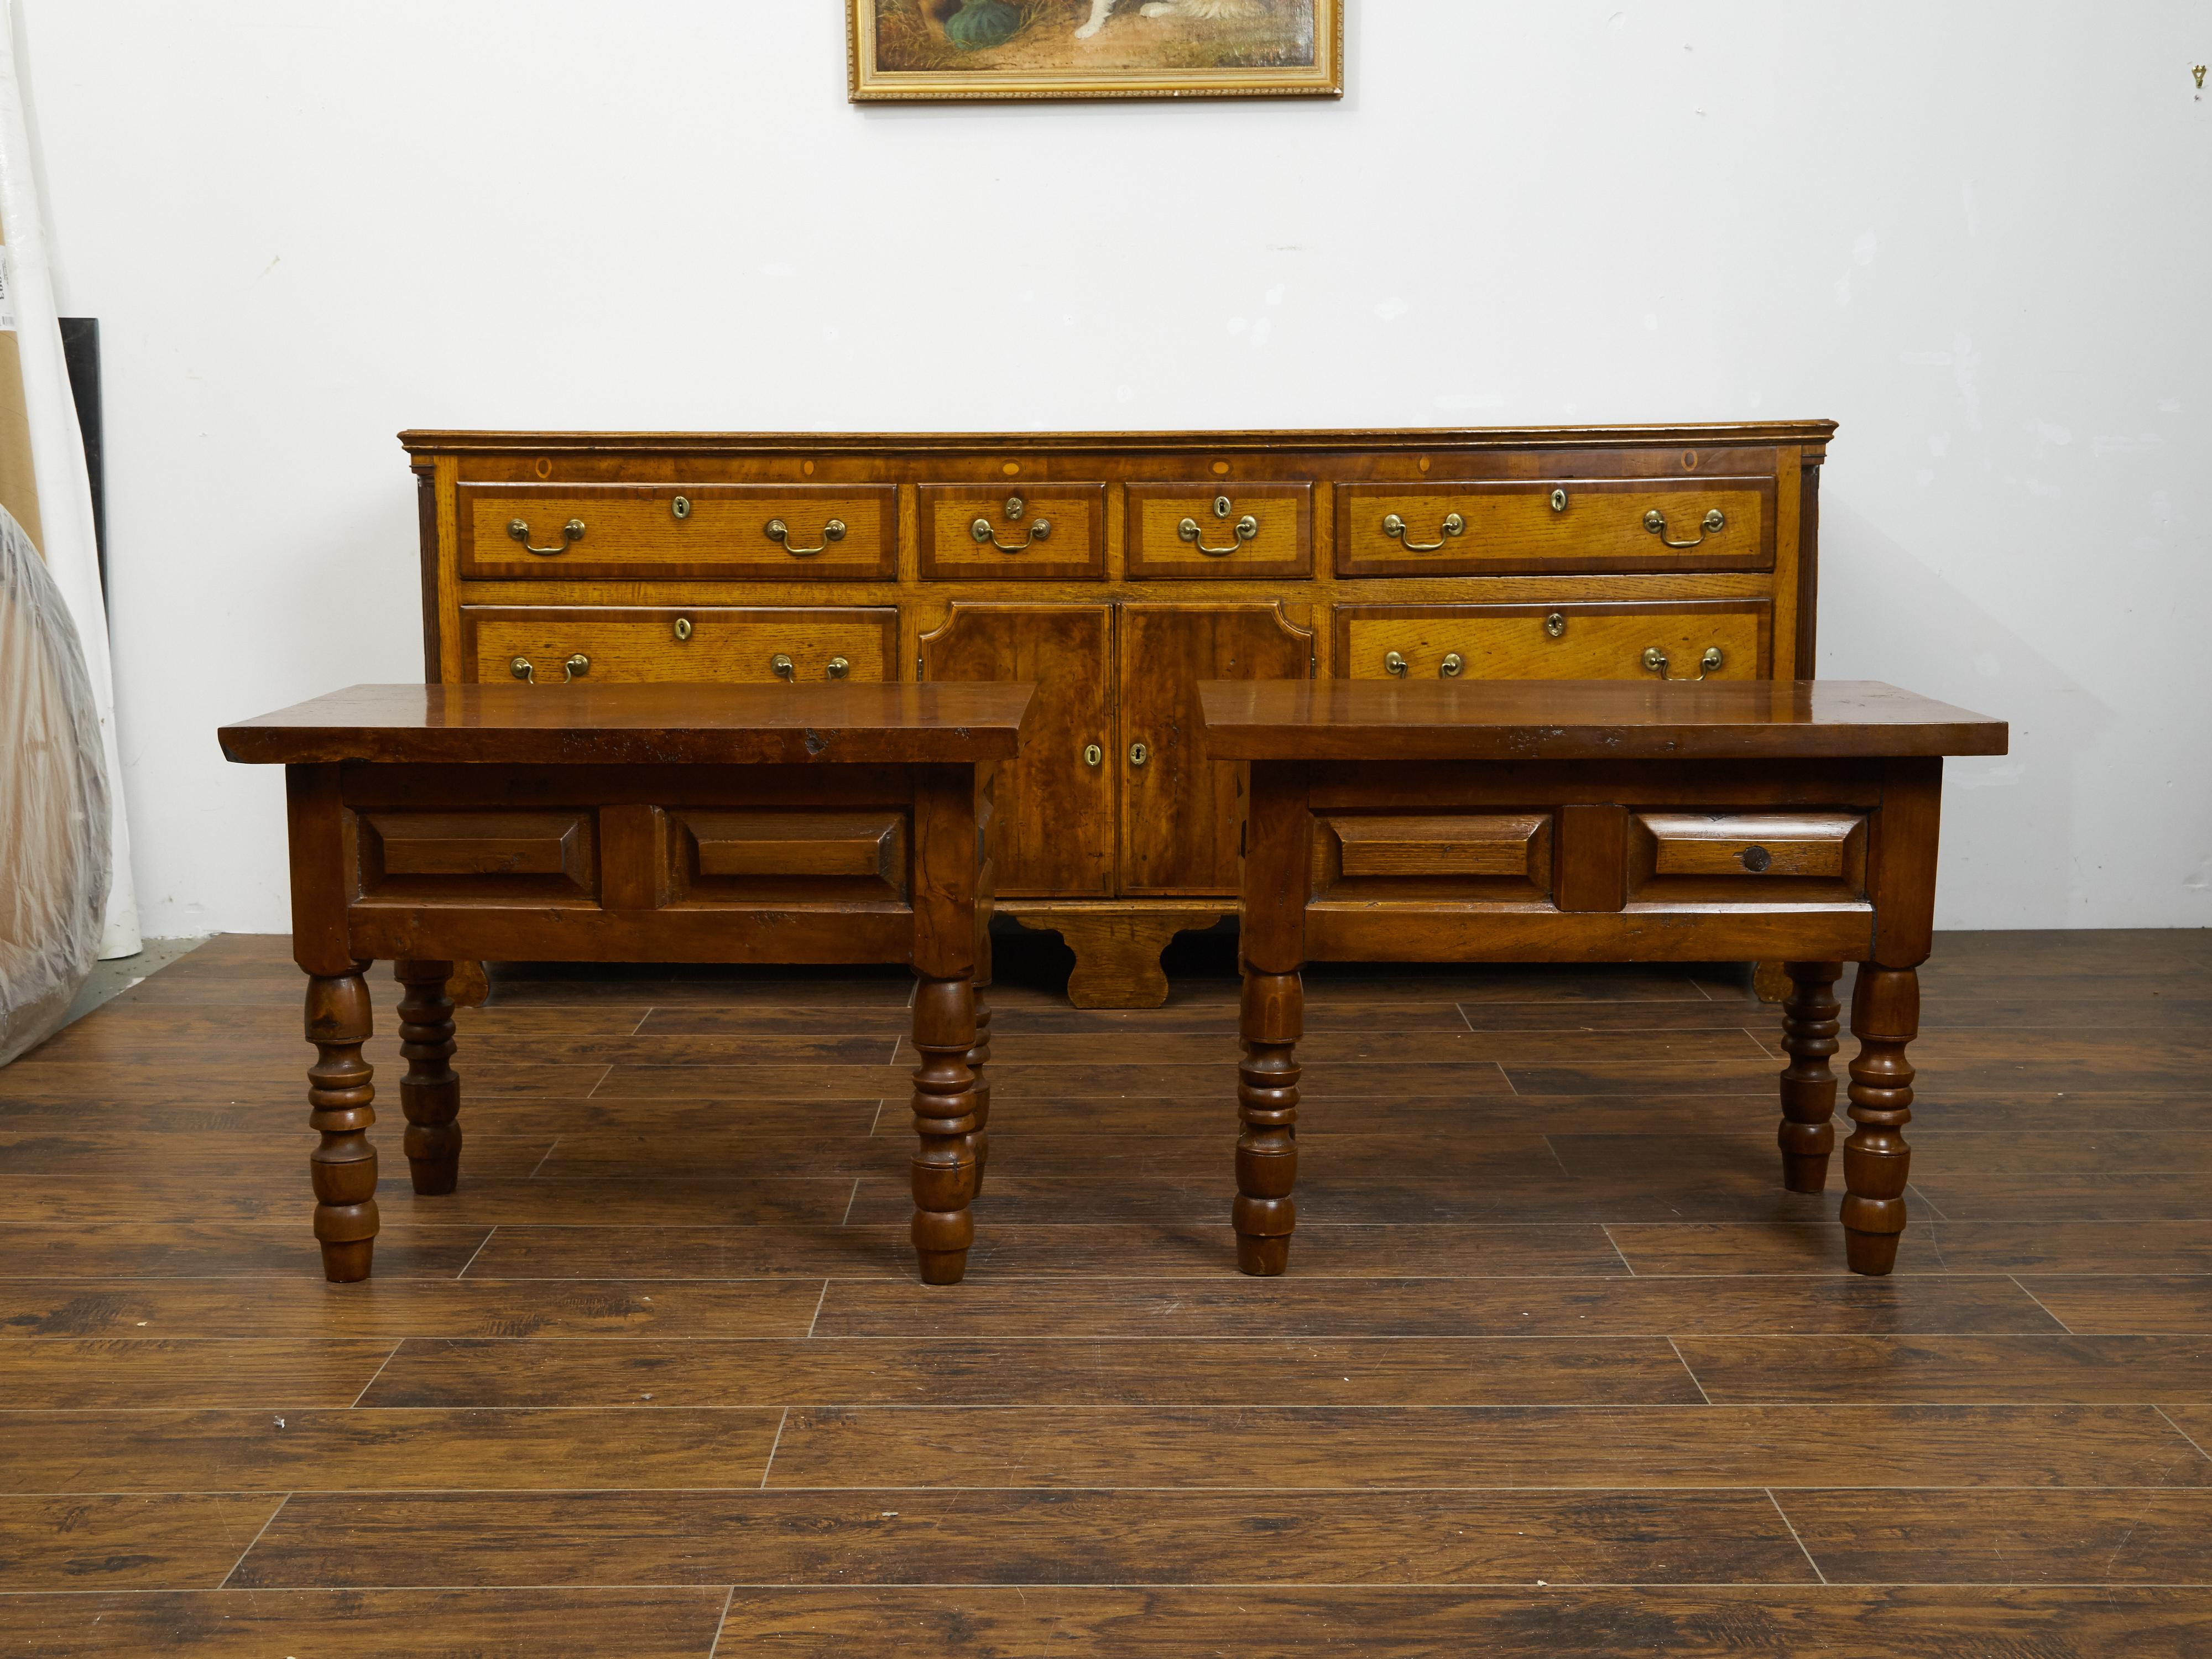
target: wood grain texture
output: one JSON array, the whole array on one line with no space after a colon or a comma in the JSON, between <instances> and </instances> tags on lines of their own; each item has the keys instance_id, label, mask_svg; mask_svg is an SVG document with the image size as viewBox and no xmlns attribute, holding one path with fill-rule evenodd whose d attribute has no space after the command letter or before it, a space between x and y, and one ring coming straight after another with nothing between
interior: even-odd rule
<instances>
[{"instance_id":1,"label":"wood grain texture","mask_svg":"<svg viewBox=\"0 0 2212 1659\"><path fill-rule=\"evenodd\" d=\"M787 1420L768 1484L778 1486L919 1486L1277 1487L1652 1487L1852 1484L1861 1486L2212 1486L2212 1465L2153 1407L1833 1406L1814 1414L1796 1405L1559 1408L1100 1408L1081 1412L985 1407L932 1412L863 1408L793 1409Z\"/></svg>"},{"instance_id":2,"label":"wood grain texture","mask_svg":"<svg viewBox=\"0 0 2212 1659\"><path fill-rule=\"evenodd\" d=\"M220 1587L275 1514L281 1500L268 1495L163 1493L135 1495L0 1498L0 1580L9 1592L215 1589Z\"/></svg>"},{"instance_id":3,"label":"wood grain texture","mask_svg":"<svg viewBox=\"0 0 2212 1659\"><path fill-rule=\"evenodd\" d=\"M105 1659L118 1654L180 1654L197 1659L266 1659L272 1654L305 1653L319 1659L368 1659L444 1649L495 1659L700 1659L714 1646L727 1597L722 1589L573 1589L514 1590L321 1590L0 1596L0 1640L9 1651L53 1659Z\"/></svg>"},{"instance_id":4,"label":"wood grain texture","mask_svg":"<svg viewBox=\"0 0 2212 1659\"><path fill-rule=\"evenodd\" d=\"M285 939L216 939L1 1073L0 1341L0 1638L23 1653L659 1655L911 1651L1060 1659L1071 1652L1646 1654L2191 1655L2207 1623L2212 1315L2212 1109L2190 1031L2153 1014L2212 963L2198 935L1940 935L1922 982L1913 1220L1888 1278L1849 1276L1832 1205L1773 1180L1778 1031L1717 968L1316 967L1305 975L1298 1114L1309 1175L1292 1278L1241 1276L1223 1212L1240 987L1225 947L1156 1011L1072 1011L1052 974L1002 947L994 983L993 1161L963 1284L923 1297L908 1238L908 972L502 968L494 1005L453 1013L471 1139L455 1193L419 1196L395 1167L380 1184L377 1278L330 1285L298 1213L298 975ZM401 1079L399 1004L420 991L375 974L364 1061ZM2118 1080L2082 1093L2014 1069L2039 1008L2034 1059L2052 1075Z\"/></svg>"},{"instance_id":5,"label":"wood grain texture","mask_svg":"<svg viewBox=\"0 0 2212 1659\"><path fill-rule=\"evenodd\" d=\"M1398 760L1598 760L1887 757L2004 753L2006 725L1876 682L1715 682L1681 685L1577 679L1565 684L1424 680L1377 683L1358 680L1211 682L1198 690L1211 750L1218 758L1365 759L1383 754Z\"/></svg>"},{"instance_id":6,"label":"wood grain texture","mask_svg":"<svg viewBox=\"0 0 2212 1659\"><path fill-rule=\"evenodd\" d=\"M300 1496L262 1538L234 1583L256 1588L306 1585L690 1583L912 1585L945 1584L1459 1583L1612 1582L1813 1583L1815 1575L1771 1504L1759 1492L1314 1493L1286 1499L1197 1492L934 1492L901 1489L879 1492L396 1495L374 1500ZM2205 1492L2170 1493L2169 1514L2203 1512Z\"/></svg>"},{"instance_id":7,"label":"wood grain texture","mask_svg":"<svg viewBox=\"0 0 2212 1659\"><path fill-rule=\"evenodd\" d=\"M1717 643L1725 675L1796 675L1798 642L1811 636L1814 519L1804 507L1833 428L1817 422L1475 431L962 434L413 433L405 435L421 496L424 629L437 641L432 679L495 681L519 659L536 681L630 679L758 680L781 654L805 684L842 658L850 677L930 680L930 645L967 610L1000 608L1000 659L1045 647L1066 617L1087 611L1141 632L1141 611L1177 603L1224 619L1282 605L1308 639L1293 673L1380 672L1378 652L1339 643L1355 614L1439 617L1466 672L1644 676L1643 650L1662 645L1681 675ZM1013 813L1005 838L1010 896L1105 906L1118 926L1085 917L1065 932L1085 1002L1156 1006L1165 993L1144 948L1191 891L1225 892L1219 767L1155 764L1148 778L1123 760L1133 741L1172 749L1172 738L1123 730L1132 712L1173 732L1199 673L1241 672L1186 651L1109 652L1086 683L1103 758L1086 776L1089 730L1041 757L1032 786L1052 778L1060 811ZM1425 675L1442 665L1445 645L1407 643ZM1002 660L969 675L1000 678L1024 672ZM1541 632L1553 615L1573 618L1559 641Z\"/></svg>"},{"instance_id":8,"label":"wood grain texture","mask_svg":"<svg viewBox=\"0 0 2212 1659\"><path fill-rule=\"evenodd\" d=\"M1784 1659L1824 1651L1881 1655L1885 1659L1955 1659L1964 1643L2078 1659L2116 1653L2188 1656L2212 1609L2212 1592L2197 1589L1950 1589L1814 1587L1785 1592L1765 1586L1743 1589L1425 1589L947 1590L738 1590L724 1626L727 1640L813 1659L856 1651L886 1651L920 1632L939 1653L996 1659L1053 1659L1071 1650L1108 1651L1151 1659L1200 1652L1238 1659L1342 1652L1352 1641L1370 1659L1431 1659L1437 1654L1479 1652L1502 1659L1665 1653L1695 1659Z\"/></svg>"}]
</instances>

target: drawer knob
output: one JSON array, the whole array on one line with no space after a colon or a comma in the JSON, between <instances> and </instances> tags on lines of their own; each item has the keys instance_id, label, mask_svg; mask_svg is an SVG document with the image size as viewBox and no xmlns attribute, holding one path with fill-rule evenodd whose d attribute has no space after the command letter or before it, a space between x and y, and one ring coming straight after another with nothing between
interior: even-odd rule
<instances>
[{"instance_id":1,"label":"drawer knob","mask_svg":"<svg viewBox=\"0 0 2212 1659\"><path fill-rule=\"evenodd\" d=\"M1094 742L1085 745L1082 752L1082 757L1085 764L1096 768L1103 763L1103 750L1101 745Z\"/></svg>"},{"instance_id":2,"label":"drawer knob","mask_svg":"<svg viewBox=\"0 0 2212 1659\"><path fill-rule=\"evenodd\" d=\"M776 677L790 683L795 683L795 665L792 658L785 653L777 653L772 657L770 665L772 672Z\"/></svg>"},{"instance_id":3,"label":"drawer knob","mask_svg":"<svg viewBox=\"0 0 2212 1659\"><path fill-rule=\"evenodd\" d=\"M1133 767L1143 767L1150 758L1150 750L1146 744L1140 741L1132 744L1129 751L1129 761Z\"/></svg>"},{"instance_id":4,"label":"drawer knob","mask_svg":"<svg viewBox=\"0 0 2212 1659\"><path fill-rule=\"evenodd\" d=\"M674 620L672 629L675 638L680 641L689 641L694 631L693 624L690 617L679 617Z\"/></svg>"},{"instance_id":5,"label":"drawer knob","mask_svg":"<svg viewBox=\"0 0 2212 1659\"><path fill-rule=\"evenodd\" d=\"M526 657L517 656L511 659L510 671L514 678L527 682L534 682L534 666Z\"/></svg>"},{"instance_id":6,"label":"drawer knob","mask_svg":"<svg viewBox=\"0 0 2212 1659\"><path fill-rule=\"evenodd\" d=\"M1409 665L1407 659L1399 652L1393 650L1387 653L1384 659L1384 667L1389 675L1402 678L1407 675Z\"/></svg>"},{"instance_id":7,"label":"drawer knob","mask_svg":"<svg viewBox=\"0 0 2212 1659\"><path fill-rule=\"evenodd\" d=\"M1049 520L1039 517L1030 525L1023 541L1011 544L1000 541L988 518L979 516L970 525L970 532L977 543L988 544L1003 552L1018 552L1024 550L1034 543L1048 539L1053 531ZM1020 506L1019 498L1008 502L1010 507Z\"/></svg>"},{"instance_id":8,"label":"drawer knob","mask_svg":"<svg viewBox=\"0 0 2212 1659\"><path fill-rule=\"evenodd\" d=\"M1771 866L1772 860L1771 854L1762 846L1753 845L1742 849L1736 856L1746 871L1754 874L1762 873Z\"/></svg>"},{"instance_id":9,"label":"drawer knob","mask_svg":"<svg viewBox=\"0 0 2212 1659\"><path fill-rule=\"evenodd\" d=\"M1464 532L1466 526L1462 516L1455 512L1447 515L1442 521L1440 539L1433 543L1418 544L1407 539L1407 527L1404 520L1395 513L1388 514L1382 519L1381 528L1385 536L1400 541L1408 552L1424 552L1437 550L1443 546L1445 538L1458 537Z\"/></svg>"},{"instance_id":10,"label":"drawer knob","mask_svg":"<svg viewBox=\"0 0 2212 1659\"><path fill-rule=\"evenodd\" d=\"M1219 547L1208 546L1203 542L1200 526L1194 518L1186 517L1180 521L1177 532L1182 540L1195 546L1198 551L1209 556L1225 556L1237 551L1239 547L1255 538L1259 532L1260 526L1256 517L1248 514L1239 518L1232 528L1233 540L1229 545ZM1232 507L1227 497L1218 497L1213 505L1217 518L1225 518Z\"/></svg>"},{"instance_id":11,"label":"drawer knob","mask_svg":"<svg viewBox=\"0 0 2212 1659\"><path fill-rule=\"evenodd\" d=\"M1656 674L1662 680L1668 679L1669 658L1664 651L1656 646L1646 648L1642 656L1642 665L1644 669ZM1692 682L1699 681L1722 668L1723 658L1721 649L1716 646L1707 647L1698 659L1699 673L1689 678Z\"/></svg>"},{"instance_id":12,"label":"drawer knob","mask_svg":"<svg viewBox=\"0 0 2212 1659\"><path fill-rule=\"evenodd\" d=\"M769 538L783 545L787 552L794 556L803 557L814 556L824 550L828 545L842 540L847 533L847 527L842 520L832 519L827 521L823 531L823 543L811 547L801 547L792 544L789 529L781 518L769 520L764 532Z\"/></svg>"},{"instance_id":13,"label":"drawer knob","mask_svg":"<svg viewBox=\"0 0 2212 1659\"><path fill-rule=\"evenodd\" d=\"M1564 488L1556 488L1550 493L1549 504L1552 511L1555 513L1562 513L1566 510L1569 501L1568 494Z\"/></svg>"},{"instance_id":14,"label":"drawer knob","mask_svg":"<svg viewBox=\"0 0 2212 1659\"><path fill-rule=\"evenodd\" d=\"M692 510L692 504L687 496L678 495L672 499L672 515L678 520L686 520L690 516Z\"/></svg>"},{"instance_id":15,"label":"drawer knob","mask_svg":"<svg viewBox=\"0 0 2212 1659\"><path fill-rule=\"evenodd\" d=\"M526 520L515 518L507 525L507 533L522 545L526 552L542 556L549 556L565 552L569 545L582 538L586 533L586 526L580 519L571 519L562 526L563 541L553 546L539 547L531 544L529 526Z\"/></svg>"},{"instance_id":16,"label":"drawer knob","mask_svg":"<svg viewBox=\"0 0 2212 1659\"><path fill-rule=\"evenodd\" d=\"M590 660L586 655L580 653L570 655L564 662L564 682L585 676L589 672Z\"/></svg>"},{"instance_id":17,"label":"drawer knob","mask_svg":"<svg viewBox=\"0 0 2212 1659\"><path fill-rule=\"evenodd\" d=\"M1439 677L1447 679L1458 678L1464 669L1464 659L1459 653L1447 653L1439 665Z\"/></svg>"},{"instance_id":18,"label":"drawer knob","mask_svg":"<svg viewBox=\"0 0 2212 1659\"><path fill-rule=\"evenodd\" d=\"M1546 615L1543 623L1544 631L1548 637L1554 639L1562 638L1566 628L1566 619L1563 612L1555 611Z\"/></svg>"},{"instance_id":19,"label":"drawer knob","mask_svg":"<svg viewBox=\"0 0 2212 1659\"><path fill-rule=\"evenodd\" d=\"M1708 533L1718 532L1725 528L1726 520L1723 511L1717 507L1708 510L1700 522L1700 533L1693 540L1680 541L1668 536L1665 517L1657 508L1650 509L1645 514L1643 523L1648 532L1660 537L1664 544L1671 548L1691 548L1699 545Z\"/></svg>"},{"instance_id":20,"label":"drawer knob","mask_svg":"<svg viewBox=\"0 0 2212 1659\"><path fill-rule=\"evenodd\" d=\"M830 658L825 665L827 678L833 680L842 679L847 677L850 665L848 659L840 654Z\"/></svg>"}]
</instances>

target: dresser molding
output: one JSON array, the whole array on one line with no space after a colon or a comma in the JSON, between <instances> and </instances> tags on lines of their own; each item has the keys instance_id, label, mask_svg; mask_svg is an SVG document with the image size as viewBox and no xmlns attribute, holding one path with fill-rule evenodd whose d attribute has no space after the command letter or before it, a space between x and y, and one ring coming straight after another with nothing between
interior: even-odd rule
<instances>
[{"instance_id":1,"label":"dresser molding","mask_svg":"<svg viewBox=\"0 0 2212 1659\"><path fill-rule=\"evenodd\" d=\"M1818 479L1832 422L1656 426L1256 432L863 434L410 431L400 434L418 479L426 678L449 683L507 678L518 659L550 696L579 658L603 678L1030 678L1042 685L1031 742L1000 783L999 913L1060 932L1079 958L1070 995L1079 1006L1155 1006L1167 995L1157 957L1171 934L1235 914L1243 769L1206 759L1189 690L1201 678L1504 672L1640 677L1655 648L1679 676L1718 649L1717 677L1810 678L1816 634Z\"/></svg>"}]
</instances>

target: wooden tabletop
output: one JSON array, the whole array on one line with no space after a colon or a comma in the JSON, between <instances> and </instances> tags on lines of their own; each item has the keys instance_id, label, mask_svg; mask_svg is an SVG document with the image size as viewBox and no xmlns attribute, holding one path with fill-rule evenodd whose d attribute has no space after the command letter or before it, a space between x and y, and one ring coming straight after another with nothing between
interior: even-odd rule
<instances>
[{"instance_id":1,"label":"wooden tabletop","mask_svg":"<svg viewBox=\"0 0 2212 1659\"><path fill-rule=\"evenodd\" d=\"M2008 742L2007 724L1881 683L1865 681L1203 681L1199 689L1208 752L1216 759L1480 760L1886 757L2004 754Z\"/></svg>"},{"instance_id":2,"label":"wooden tabletop","mask_svg":"<svg viewBox=\"0 0 2212 1659\"><path fill-rule=\"evenodd\" d=\"M1013 757L1035 690L1031 685L982 683L782 684L576 684L541 687L519 684L473 685L358 685L219 730L224 756L233 762L300 763L356 760L525 764L774 763L959 763Z\"/></svg>"}]
</instances>

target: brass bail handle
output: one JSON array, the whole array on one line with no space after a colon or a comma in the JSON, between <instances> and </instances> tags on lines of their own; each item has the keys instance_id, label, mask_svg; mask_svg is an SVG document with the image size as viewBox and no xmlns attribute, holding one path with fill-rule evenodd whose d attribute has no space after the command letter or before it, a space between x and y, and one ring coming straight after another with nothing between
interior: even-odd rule
<instances>
[{"instance_id":1,"label":"brass bail handle","mask_svg":"<svg viewBox=\"0 0 2212 1659\"><path fill-rule=\"evenodd\" d=\"M1648 510L1643 520L1644 526L1648 532L1659 537L1666 546L1672 548L1692 548L1700 544L1708 533L1718 532L1725 528L1726 520L1721 509L1715 507L1708 511L1700 521L1700 533L1695 539L1686 541L1674 540L1667 535L1667 526L1664 514L1656 508Z\"/></svg>"},{"instance_id":2,"label":"brass bail handle","mask_svg":"<svg viewBox=\"0 0 2212 1659\"><path fill-rule=\"evenodd\" d=\"M578 653L567 657L563 664L564 672L563 684L588 674L591 661L585 653ZM510 672L515 678L534 684L534 665L526 656L518 655L510 660Z\"/></svg>"},{"instance_id":3,"label":"brass bail handle","mask_svg":"<svg viewBox=\"0 0 2212 1659\"><path fill-rule=\"evenodd\" d=\"M586 528L583 520L571 518L562 527L563 541L553 546L541 547L532 544L528 523L521 519L512 520L507 527L509 536L521 544L526 552L541 556L549 556L565 552L568 546L585 537Z\"/></svg>"},{"instance_id":4,"label":"brass bail handle","mask_svg":"<svg viewBox=\"0 0 2212 1659\"><path fill-rule=\"evenodd\" d=\"M836 519L829 520L823 529L823 543L811 547L801 547L792 544L788 527L781 518L770 520L763 531L769 538L783 545L786 551L793 556L805 557L820 554L829 544L842 541L848 532L846 524Z\"/></svg>"},{"instance_id":5,"label":"brass bail handle","mask_svg":"<svg viewBox=\"0 0 2212 1659\"><path fill-rule=\"evenodd\" d=\"M1462 516L1455 511L1442 520L1440 538L1433 543L1418 544L1407 539L1407 526L1404 520L1395 513L1387 514L1382 521L1381 527L1384 536L1400 541L1408 552L1426 552L1441 550L1447 538L1457 537L1464 533L1466 524Z\"/></svg>"},{"instance_id":6,"label":"brass bail handle","mask_svg":"<svg viewBox=\"0 0 2212 1659\"><path fill-rule=\"evenodd\" d=\"M1400 652L1393 650L1387 653L1384 659L1384 666L1387 673L1394 677L1403 678L1407 677L1409 668L1408 661Z\"/></svg>"},{"instance_id":7,"label":"brass bail handle","mask_svg":"<svg viewBox=\"0 0 2212 1659\"><path fill-rule=\"evenodd\" d=\"M970 525L970 533L978 544L988 544L1002 552L1021 552L1035 543L1048 539L1053 532L1049 519L1039 515L1029 525L1023 541L1008 543L1000 541L988 517L977 516ZM1004 508L1005 518L1010 522L1019 522L1028 506L1020 495L1008 497Z\"/></svg>"},{"instance_id":8,"label":"brass bail handle","mask_svg":"<svg viewBox=\"0 0 2212 1659\"><path fill-rule=\"evenodd\" d=\"M1233 541L1228 545L1221 547L1208 546L1203 542L1201 528L1195 518L1185 517L1178 524L1178 536L1185 542L1192 544L1203 555L1218 557L1230 556L1259 534L1260 525L1256 516L1247 514L1237 519L1232 528ZM1227 495L1215 497L1211 508L1217 520L1226 520L1234 509L1232 501Z\"/></svg>"},{"instance_id":9,"label":"brass bail handle","mask_svg":"<svg viewBox=\"0 0 2212 1659\"><path fill-rule=\"evenodd\" d=\"M1669 658L1664 651L1656 646L1645 648L1641 659L1643 667L1664 680L1668 679ZM1707 647L1698 661L1700 672L1689 679L1688 684L1700 681L1723 666L1723 658L1721 649L1715 646Z\"/></svg>"}]
</instances>

